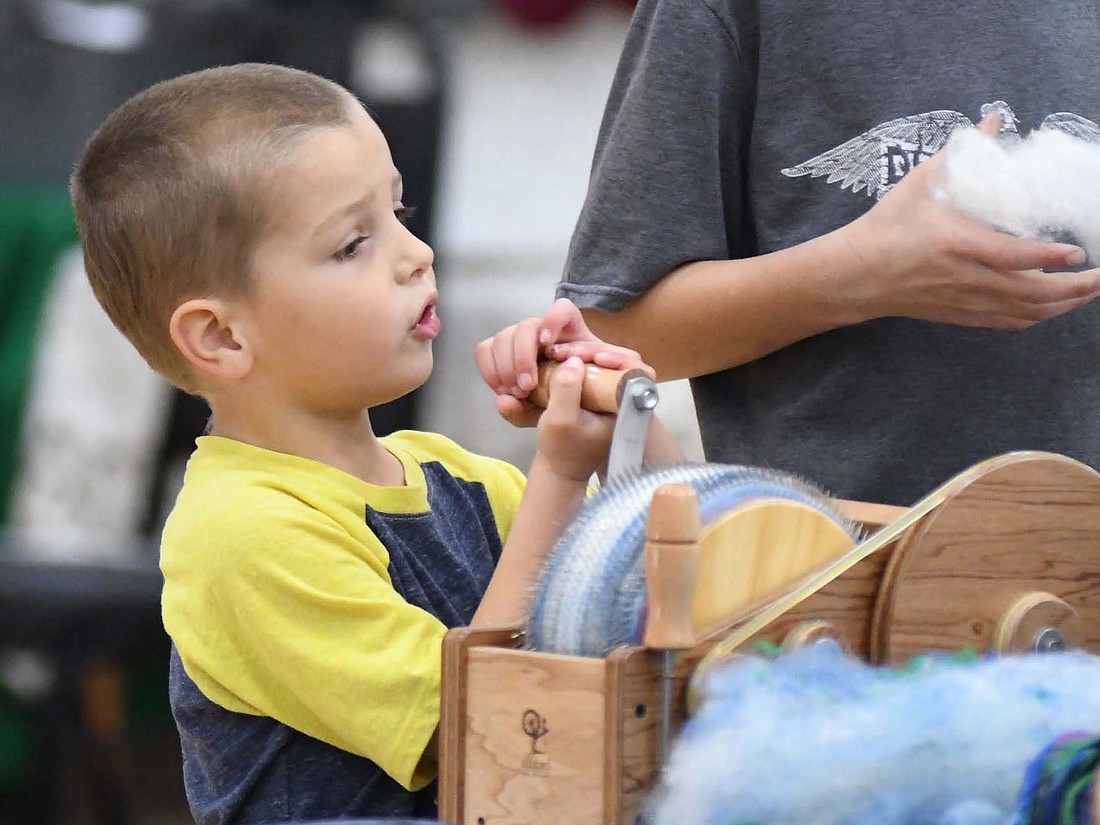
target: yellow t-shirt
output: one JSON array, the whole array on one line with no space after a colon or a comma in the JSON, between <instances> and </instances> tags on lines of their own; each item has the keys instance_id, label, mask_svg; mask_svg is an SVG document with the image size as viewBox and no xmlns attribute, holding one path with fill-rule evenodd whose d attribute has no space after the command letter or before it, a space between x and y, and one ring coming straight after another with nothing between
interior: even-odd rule
<instances>
[{"instance_id":1,"label":"yellow t-shirt","mask_svg":"<svg viewBox=\"0 0 1100 825\"><path fill-rule=\"evenodd\" d=\"M406 487L378 487L318 462L216 437L201 437L187 467L184 484L163 534L160 565L164 574L163 619L189 677L208 700L229 711L270 718L345 751L368 758L408 790L422 787L434 777L435 765L420 759L439 719L441 640L448 627L467 623L487 584L523 492L524 476L509 464L469 453L441 435L402 431L381 441L405 466Z\"/></svg>"}]
</instances>

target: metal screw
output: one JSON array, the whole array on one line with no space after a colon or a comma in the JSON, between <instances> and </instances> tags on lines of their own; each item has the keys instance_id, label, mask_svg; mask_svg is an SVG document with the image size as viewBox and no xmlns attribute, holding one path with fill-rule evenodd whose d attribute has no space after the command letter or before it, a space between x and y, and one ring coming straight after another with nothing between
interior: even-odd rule
<instances>
[{"instance_id":1,"label":"metal screw","mask_svg":"<svg viewBox=\"0 0 1100 825\"><path fill-rule=\"evenodd\" d=\"M1066 650L1066 640L1064 635L1059 629L1048 627L1040 631L1036 638L1034 646L1034 650L1039 653L1062 652Z\"/></svg>"},{"instance_id":2,"label":"metal screw","mask_svg":"<svg viewBox=\"0 0 1100 825\"><path fill-rule=\"evenodd\" d=\"M631 387L633 405L637 410L642 411L653 410L658 405L659 397L657 390L653 383L647 379L634 379L630 382L635 385Z\"/></svg>"}]
</instances>

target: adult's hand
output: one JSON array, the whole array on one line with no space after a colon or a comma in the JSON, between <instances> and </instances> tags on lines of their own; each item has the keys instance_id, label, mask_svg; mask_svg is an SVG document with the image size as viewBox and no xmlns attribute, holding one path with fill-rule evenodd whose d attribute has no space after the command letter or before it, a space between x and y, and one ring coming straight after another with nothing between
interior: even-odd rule
<instances>
[{"instance_id":1,"label":"adult's hand","mask_svg":"<svg viewBox=\"0 0 1100 825\"><path fill-rule=\"evenodd\" d=\"M999 231L964 216L935 194L944 173L947 150L919 165L866 214L839 232L863 264L840 275L837 287L864 318L899 316L972 327L1020 330L1088 303L1100 294L1100 268L1081 272L1058 271L1085 263L1084 251L1073 245L1022 239ZM988 134L995 134L999 123L997 115L990 115L978 127Z\"/></svg>"}]
</instances>

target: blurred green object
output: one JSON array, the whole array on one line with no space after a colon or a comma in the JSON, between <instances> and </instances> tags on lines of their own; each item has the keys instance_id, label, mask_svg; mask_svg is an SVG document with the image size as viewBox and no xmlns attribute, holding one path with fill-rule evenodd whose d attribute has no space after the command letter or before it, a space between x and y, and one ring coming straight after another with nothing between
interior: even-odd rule
<instances>
[{"instance_id":1,"label":"blurred green object","mask_svg":"<svg viewBox=\"0 0 1100 825\"><path fill-rule=\"evenodd\" d=\"M67 189L60 187L45 188L0 188L0 526L7 523L18 464L23 412L32 375L38 328L60 258L79 242Z\"/></svg>"},{"instance_id":2,"label":"blurred green object","mask_svg":"<svg viewBox=\"0 0 1100 825\"><path fill-rule=\"evenodd\" d=\"M127 733L138 736L160 731L176 731L169 700L166 659L145 659L130 663L126 671L126 692L125 719Z\"/></svg>"},{"instance_id":3,"label":"blurred green object","mask_svg":"<svg viewBox=\"0 0 1100 825\"><path fill-rule=\"evenodd\" d=\"M34 367L39 323L50 294L59 260L79 242L68 193L64 187L0 188L0 525L6 525L18 468L23 414ZM36 710L26 705L0 683L0 805L25 784L37 758Z\"/></svg>"},{"instance_id":4,"label":"blurred green object","mask_svg":"<svg viewBox=\"0 0 1100 825\"><path fill-rule=\"evenodd\" d=\"M33 762L35 753L33 727L35 714L20 703L6 688L0 685L0 801L18 789L25 779Z\"/></svg>"}]
</instances>

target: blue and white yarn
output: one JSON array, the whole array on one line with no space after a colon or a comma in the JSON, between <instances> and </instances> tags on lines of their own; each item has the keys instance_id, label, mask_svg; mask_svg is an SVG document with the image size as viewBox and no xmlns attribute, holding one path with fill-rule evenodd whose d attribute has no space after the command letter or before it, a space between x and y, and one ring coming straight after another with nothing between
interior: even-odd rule
<instances>
[{"instance_id":1,"label":"blue and white yarn","mask_svg":"<svg viewBox=\"0 0 1100 825\"><path fill-rule=\"evenodd\" d=\"M640 643L644 623L646 595L644 567L645 527L652 495L659 486L669 483L688 483L698 496L703 525L754 499L782 499L800 502L822 511L856 538L859 530L833 509L823 491L795 477L756 467L702 463L672 465L614 479L590 499L560 539L547 560L533 599L527 637L529 647L544 652L601 657L616 647Z\"/></svg>"},{"instance_id":2,"label":"blue and white yarn","mask_svg":"<svg viewBox=\"0 0 1100 825\"><path fill-rule=\"evenodd\" d=\"M713 670L706 680L703 705L682 731L650 804L654 825L996 825L1009 825L1028 764L1048 743L1067 731L1100 729L1100 657L1078 652L991 658L965 663L949 658L924 658L907 670L876 667L845 657L836 647L821 645L772 659L745 657Z\"/></svg>"}]
</instances>

